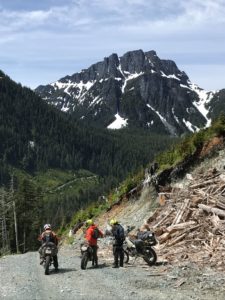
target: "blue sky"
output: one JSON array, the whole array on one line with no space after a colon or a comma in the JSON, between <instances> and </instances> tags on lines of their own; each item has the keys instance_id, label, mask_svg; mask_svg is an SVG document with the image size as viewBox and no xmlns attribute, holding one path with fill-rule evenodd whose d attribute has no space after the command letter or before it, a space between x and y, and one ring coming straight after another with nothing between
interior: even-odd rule
<instances>
[{"instance_id":1,"label":"blue sky","mask_svg":"<svg viewBox=\"0 0 225 300\"><path fill-rule=\"evenodd\" d=\"M113 53L117 53L120 56L131 50L143 49L144 51L155 50L160 58L174 60L179 68L186 72L192 82L207 90L213 90L225 88L225 0L220 0L0 0L0 69L17 82L29 87L34 88L41 84L47 84L88 67Z\"/></svg>"}]
</instances>

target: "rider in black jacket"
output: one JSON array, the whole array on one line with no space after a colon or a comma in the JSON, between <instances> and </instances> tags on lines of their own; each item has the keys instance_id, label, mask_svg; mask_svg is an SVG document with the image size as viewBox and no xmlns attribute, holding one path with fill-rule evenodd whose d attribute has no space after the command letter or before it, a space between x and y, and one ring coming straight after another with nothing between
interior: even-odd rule
<instances>
[{"instance_id":1,"label":"rider in black jacket","mask_svg":"<svg viewBox=\"0 0 225 300\"><path fill-rule=\"evenodd\" d=\"M124 255L123 247L123 243L125 239L125 236L124 229L119 223L116 219L113 219L109 221L112 228L112 235L114 236L115 240L113 246L114 264L113 266L114 268L123 267Z\"/></svg>"}]
</instances>

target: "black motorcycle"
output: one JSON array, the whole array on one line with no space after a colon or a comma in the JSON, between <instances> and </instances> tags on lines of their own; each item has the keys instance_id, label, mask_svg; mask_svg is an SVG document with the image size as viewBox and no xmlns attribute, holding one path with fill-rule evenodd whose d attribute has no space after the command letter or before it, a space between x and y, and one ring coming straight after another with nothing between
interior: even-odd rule
<instances>
[{"instance_id":1,"label":"black motorcycle","mask_svg":"<svg viewBox=\"0 0 225 300\"><path fill-rule=\"evenodd\" d=\"M88 260L89 261L93 261L93 251L92 247L85 243L83 243L83 245L82 243L80 247L81 253L81 269L85 270L87 267Z\"/></svg>"},{"instance_id":2,"label":"black motorcycle","mask_svg":"<svg viewBox=\"0 0 225 300\"><path fill-rule=\"evenodd\" d=\"M135 259L138 257L142 257L147 264L151 266L155 264L157 260L157 256L155 250L151 247L156 245L157 243L154 233L147 231L149 232L139 232L136 240L132 240L127 237L126 238L124 244L124 253L125 253L127 257L125 260L126 264L129 260L129 256L135 257Z\"/></svg>"},{"instance_id":3,"label":"black motorcycle","mask_svg":"<svg viewBox=\"0 0 225 300\"><path fill-rule=\"evenodd\" d=\"M43 264L45 271L45 275L49 275L49 269L52 264L53 264L56 271L58 270L58 260L57 256L58 250L57 246L53 243L52 242L48 242L42 246L42 255L44 262L43 260Z\"/></svg>"}]
</instances>

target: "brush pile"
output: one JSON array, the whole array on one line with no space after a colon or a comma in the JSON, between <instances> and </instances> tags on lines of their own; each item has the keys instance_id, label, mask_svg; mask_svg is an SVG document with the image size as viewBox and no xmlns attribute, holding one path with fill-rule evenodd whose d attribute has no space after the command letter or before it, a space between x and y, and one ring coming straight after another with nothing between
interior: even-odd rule
<instances>
[{"instance_id":1,"label":"brush pile","mask_svg":"<svg viewBox=\"0 0 225 300\"><path fill-rule=\"evenodd\" d=\"M159 242L157 252L161 257L161 259L170 262L176 263L186 260L194 262L202 266L207 265L221 269L225 269L225 177L225 173L220 172L214 168L205 173L195 175L187 174L186 177L188 183L186 186L169 188L165 189L159 193L159 200L160 206L152 215L148 220L148 225L155 233Z\"/></svg>"}]
</instances>

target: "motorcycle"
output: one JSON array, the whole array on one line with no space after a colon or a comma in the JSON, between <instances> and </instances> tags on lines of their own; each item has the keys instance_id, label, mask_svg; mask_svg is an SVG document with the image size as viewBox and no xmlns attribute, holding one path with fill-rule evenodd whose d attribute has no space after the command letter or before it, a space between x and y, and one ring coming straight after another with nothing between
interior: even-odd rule
<instances>
[{"instance_id":1,"label":"motorcycle","mask_svg":"<svg viewBox=\"0 0 225 300\"><path fill-rule=\"evenodd\" d=\"M42 246L42 250L43 264L45 271L45 275L49 275L49 269L52 264L53 264L56 271L58 270L58 261L57 256L58 250L57 246L53 243L52 242L48 242Z\"/></svg>"},{"instance_id":2,"label":"motorcycle","mask_svg":"<svg viewBox=\"0 0 225 300\"><path fill-rule=\"evenodd\" d=\"M138 235L138 239L134 240L132 240L128 237L125 238L124 247L123 245L124 252L128 258L124 259L127 264L129 260L129 256L137 258L138 257L142 257L147 264L151 266L155 264L157 260L157 256L155 250L151 247L156 245L157 243L154 233L147 231L149 232L139 232Z\"/></svg>"},{"instance_id":3,"label":"motorcycle","mask_svg":"<svg viewBox=\"0 0 225 300\"><path fill-rule=\"evenodd\" d=\"M81 253L81 269L84 270L88 267L87 266L88 261L93 261L93 251L92 247L87 244L88 243L83 243L83 245L82 243L80 247Z\"/></svg>"}]
</instances>

